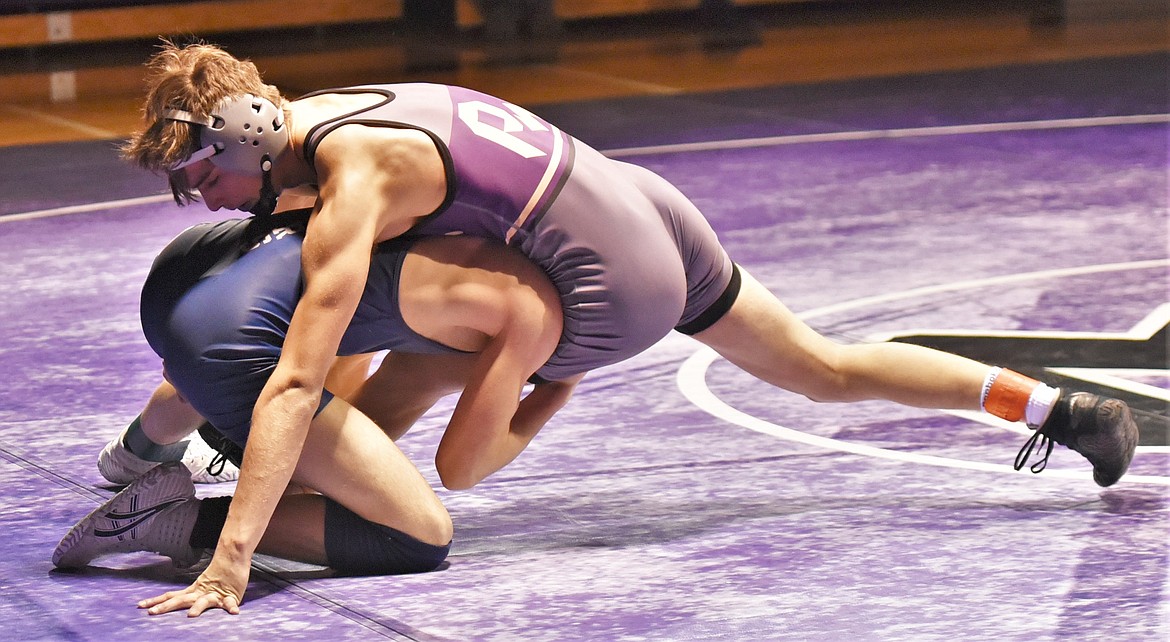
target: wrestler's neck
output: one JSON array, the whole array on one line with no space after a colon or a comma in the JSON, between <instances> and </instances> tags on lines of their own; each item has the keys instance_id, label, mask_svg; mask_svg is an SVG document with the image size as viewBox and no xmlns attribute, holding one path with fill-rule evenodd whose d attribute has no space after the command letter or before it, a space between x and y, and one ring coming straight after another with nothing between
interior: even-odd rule
<instances>
[{"instance_id":1,"label":"wrestler's neck","mask_svg":"<svg viewBox=\"0 0 1170 642\"><path fill-rule=\"evenodd\" d=\"M290 134L290 140L289 145L274 161L271 175L273 186L278 194L283 194L288 190L302 186L315 184L317 178L309 165L305 160L303 148L304 134L297 127L298 120L296 111L291 104L285 103L285 124Z\"/></svg>"}]
</instances>

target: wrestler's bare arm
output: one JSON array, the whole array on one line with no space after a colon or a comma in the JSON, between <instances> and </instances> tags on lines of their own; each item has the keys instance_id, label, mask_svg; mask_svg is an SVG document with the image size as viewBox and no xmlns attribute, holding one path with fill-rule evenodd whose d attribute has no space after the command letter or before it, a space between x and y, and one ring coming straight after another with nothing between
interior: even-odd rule
<instances>
[{"instance_id":1,"label":"wrestler's bare arm","mask_svg":"<svg viewBox=\"0 0 1170 642\"><path fill-rule=\"evenodd\" d=\"M492 318L486 310L475 317L479 320L497 322L496 328L488 328L490 337L476 360L468 384L457 403L436 455L436 468L444 485L451 489L467 489L508 464L524 450L550 415L545 405L540 412L520 413L520 396L527 379L553 354L560 332L560 324L545 324L546 310L524 297L497 293L499 317Z\"/></svg>"},{"instance_id":2,"label":"wrestler's bare arm","mask_svg":"<svg viewBox=\"0 0 1170 642\"><path fill-rule=\"evenodd\" d=\"M511 422L511 431L519 435L526 435L530 442L537 433L570 399L577 385L584 378L585 372L568 379L537 384L520 402Z\"/></svg>"},{"instance_id":3,"label":"wrestler's bare arm","mask_svg":"<svg viewBox=\"0 0 1170 642\"><path fill-rule=\"evenodd\" d=\"M323 145L318 149L317 175L320 197L307 229L302 248L302 265L305 276L305 291L293 315L278 365L257 400L248 444L234 500L210 566L197 581L198 586L212 586L216 592L241 598L245 587L251 558L298 461L311 420L321 399L325 379L341 339L362 294L369 267L372 247L387 230L408 228L417 212L394 209L395 188L403 184L396 179L377 175L379 157L367 148L341 149L339 145Z\"/></svg>"},{"instance_id":4,"label":"wrestler's bare arm","mask_svg":"<svg viewBox=\"0 0 1170 642\"><path fill-rule=\"evenodd\" d=\"M417 221L435 212L445 201L447 193L447 176L442 158L432 139L421 131L350 124L339 128L323 139L314 158L321 203L352 222L372 222L376 229L375 241L380 242L399 236L410 229Z\"/></svg>"},{"instance_id":5,"label":"wrestler's bare arm","mask_svg":"<svg viewBox=\"0 0 1170 642\"><path fill-rule=\"evenodd\" d=\"M567 401L575 381L538 387L521 402L520 398L529 377L545 363L559 344L563 323L560 298L545 274L519 254L493 241L464 237L420 240L412 247L403 264L398 296L402 317L415 332L451 347L475 354L469 371L463 377L466 383L436 455L436 467L447 488L469 488L509 463L523 450L548 419Z\"/></svg>"},{"instance_id":6,"label":"wrestler's bare arm","mask_svg":"<svg viewBox=\"0 0 1170 642\"><path fill-rule=\"evenodd\" d=\"M323 207L310 221L303 246L302 260L306 284L304 293L293 315L282 353L277 366L257 401L243 469L231 511L217 548L247 564L279 497L287 485L300 453L309 424L320 401L324 384L343 332L351 317L363 290L374 230L372 225L356 226L335 220L332 213Z\"/></svg>"}]
</instances>

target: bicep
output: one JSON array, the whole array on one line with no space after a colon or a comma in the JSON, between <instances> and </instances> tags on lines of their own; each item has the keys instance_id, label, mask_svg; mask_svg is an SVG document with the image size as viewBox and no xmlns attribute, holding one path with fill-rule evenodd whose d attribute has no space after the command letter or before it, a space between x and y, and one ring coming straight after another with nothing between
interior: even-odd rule
<instances>
[{"instance_id":1,"label":"bicep","mask_svg":"<svg viewBox=\"0 0 1170 642\"><path fill-rule=\"evenodd\" d=\"M291 320L281 360L288 375L303 371L321 385L362 294L368 272L373 238L371 231L316 215L311 219L302 248L302 270L304 274L305 287Z\"/></svg>"},{"instance_id":2,"label":"bicep","mask_svg":"<svg viewBox=\"0 0 1170 642\"><path fill-rule=\"evenodd\" d=\"M541 319L522 307L513 307L495 334L489 338L478 356L469 381L459 405L465 406L464 418L480 420L490 418L496 422L496 431L506 431L509 422L518 405L523 388L532 374L543 365L555 349L559 332L545 326Z\"/></svg>"}]
</instances>

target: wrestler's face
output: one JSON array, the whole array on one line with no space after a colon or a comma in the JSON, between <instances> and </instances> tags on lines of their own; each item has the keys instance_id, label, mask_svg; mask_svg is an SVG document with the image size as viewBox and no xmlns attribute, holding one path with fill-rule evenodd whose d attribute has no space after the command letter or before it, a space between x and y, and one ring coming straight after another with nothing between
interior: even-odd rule
<instances>
[{"instance_id":1,"label":"wrestler's face","mask_svg":"<svg viewBox=\"0 0 1170 642\"><path fill-rule=\"evenodd\" d=\"M262 178L238 174L218 167L209 159L205 159L185 168L188 184L198 191L206 206L213 212L223 208L248 212L259 199L262 187Z\"/></svg>"}]
</instances>

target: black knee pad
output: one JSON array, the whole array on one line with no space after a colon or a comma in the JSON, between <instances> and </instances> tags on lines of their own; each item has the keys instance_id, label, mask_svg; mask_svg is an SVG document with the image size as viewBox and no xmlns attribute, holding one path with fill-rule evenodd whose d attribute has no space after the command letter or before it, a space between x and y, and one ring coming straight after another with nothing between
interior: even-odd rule
<instances>
[{"instance_id":1,"label":"black knee pad","mask_svg":"<svg viewBox=\"0 0 1170 642\"><path fill-rule=\"evenodd\" d=\"M450 543L440 546L428 544L398 530L366 520L327 497L324 527L324 540L327 557L331 568L347 575L376 575L418 573L435 570L446 558L450 549Z\"/></svg>"}]
</instances>

